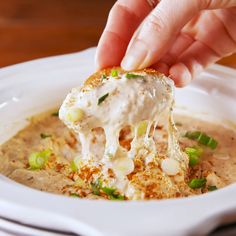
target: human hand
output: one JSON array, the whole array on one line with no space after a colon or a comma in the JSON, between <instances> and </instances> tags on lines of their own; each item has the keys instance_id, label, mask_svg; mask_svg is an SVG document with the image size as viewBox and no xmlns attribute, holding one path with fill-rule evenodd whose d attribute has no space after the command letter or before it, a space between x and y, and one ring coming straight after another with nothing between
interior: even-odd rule
<instances>
[{"instance_id":1,"label":"human hand","mask_svg":"<svg viewBox=\"0 0 236 236\"><path fill-rule=\"evenodd\" d=\"M110 11L107 24L99 42L96 55L96 61L97 69L120 65L126 70L142 69L150 66L170 76L174 81L177 86L183 86L189 83L191 79L209 65L215 62L221 58L236 52L236 0L164 0L160 1L154 0L118 0Z\"/></svg>"}]
</instances>

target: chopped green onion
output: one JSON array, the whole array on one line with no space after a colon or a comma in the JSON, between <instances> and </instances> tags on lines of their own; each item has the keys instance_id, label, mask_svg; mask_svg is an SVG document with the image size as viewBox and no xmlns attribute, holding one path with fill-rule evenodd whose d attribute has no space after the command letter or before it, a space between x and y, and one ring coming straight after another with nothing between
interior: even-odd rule
<instances>
[{"instance_id":1,"label":"chopped green onion","mask_svg":"<svg viewBox=\"0 0 236 236\"><path fill-rule=\"evenodd\" d=\"M189 157L189 166L192 167L199 163L199 159L202 154L203 150L199 147L186 147L184 151L185 151L185 152Z\"/></svg>"},{"instance_id":2,"label":"chopped green onion","mask_svg":"<svg viewBox=\"0 0 236 236\"><path fill-rule=\"evenodd\" d=\"M102 191L108 195L113 195L116 190L112 188L106 187L102 187Z\"/></svg>"},{"instance_id":3,"label":"chopped green onion","mask_svg":"<svg viewBox=\"0 0 236 236\"><path fill-rule=\"evenodd\" d=\"M206 178L200 178L198 179L192 179L188 184L190 188L195 189L201 188L205 186L207 181Z\"/></svg>"},{"instance_id":4,"label":"chopped green onion","mask_svg":"<svg viewBox=\"0 0 236 236\"><path fill-rule=\"evenodd\" d=\"M138 126L137 135L140 136L141 136L145 134L147 130L148 122L146 121L141 121Z\"/></svg>"},{"instance_id":5,"label":"chopped green onion","mask_svg":"<svg viewBox=\"0 0 236 236\"><path fill-rule=\"evenodd\" d=\"M117 193L115 193L116 191L116 189L107 187L103 187L101 188L103 192L107 194L110 200L124 200L125 198L125 197Z\"/></svg>"},{"instance_id":6,"label":"chopped green onion","mask_svg":"<svg viewBox=\"0 0 236 236\"><path fill-rule=\"evenodd\" d=\"M76 172L78 168L77 167L77 166L74 160L71 162L71 170L74 172Z\"/></svg>"},{"instance_id":7,"label":"chopped green onion","mask_svg":"<svg viewBox=\"0 0 236 236\"><path fill-rule=\"evenodd\" d=\"M46 139L47 138L52 137L52 135L48 134L41 133L40 136L42 139Z\"/></svg>"},{"instance_id":8,"label":"chopped green onion","mask_svg":"<svg viewBox=\"0 0 236 236\"><path fill-rule=\"evenodd\" d=\"M110 198L108 199L113 200L125 200L125 196L118 194L114 194L108 197Z\"/></svg>"},{"instance_id":9,"label":"chopped green onion","mask_svg":"<svg viewBox=\"0 0 236 236\"><path fill-rule=\"evenodd\" d=\"M195 155L190 155L189 158L189 166L192 167L198 164L199 162L199 157Z\"/></svg>"},{"instance_id":10,"label":"chopped green onion","mask_svg":"<svg viewBox=\"0 0 236 236\"><path fill-rule=\"evenodd\" d=\"M32 153L29 157L29 161L30 169L34 170L41 169L44 167L47 162L49 157L51 154L51 150L47 149L46 150L39 152Z\"/></svg>"},{"instance_id":11,"label":"chopped green onion","mask_svg":"<svg viewBox=\"0 0 236 236\"><path fill-rule=\"evenodd\" d=\"M214 191L218 189L216 186L208 186L208 191Z\"/></svg>"},{"instance_id":12,"label":"chopped green onion","mask_svg":"<svg viewBox=\"0 0 236 236\"><path fill-rule=\"evenodd\" d=\"M108 93L104 95L98 99L98 101L97 105L100 105L109 95L109 93Z\"/></svg>"},{"instance_id":13,"label":"chopped green onion","mask_svg":"<svg viewBox=\"0 0 236 236\"><path fill-rule=\"evenodd\" d=\"M118 71L114 69L111 71L111 76L113 77L117 77L118 75Z\"/></svg>"},{"instance_id":14,"label":"chopped green onion","mask_svg":"<svg viewBox=\"0 0 236 236\"><path fill-rule=\"evenodd\" d=\"M58 118L59 112L57 111L55 112L54 112L50 115L53 116L57 116Z\"/></svg>"},{"instance_id":15,"label":"chopped green onion","mask_svg":"<svg viewBox=\"0 0 236 236\"><path fill-rule=\"evenodd\" d=\"M185 137L186 137L192 140L198 141L198 143L202 144L211 148L211 149L215 149L217 147L218 143L216 140L202 132L198 131L188 131L187 133L186 131Z\"/></svg>"},{"instance_id":16,"label":"chopped green onion","mask_svg":"<svg viewBox=\"0 0 236 236\"><path fill-rule=\"evenodd\" d=\"M128 79L132 79L139 78L144 78L144 76L142 75L136 74L128 73L124 76Z\"/></svg>"},{"instance_id":17,"label":"chopped green onion","mask_svg":"<svg viewBox=\"0 0 236 236\"><path fill-rule=\"evenodd\" d=\"M107 77L104 73L101 77L101 79L102 81L106 79Z\"/></svg>"},{"instance_id":18,"label":"chopped green onion","mask_svg":"<svg viewBox=\"0 0 236 236\"><path fill-rule=\"evenodd\" d=\"M72 161L70 166L72 171L75 172L81 167L82 163L82 161L80 156L76 156L73 161Z\"/></svg>"},{"instance_id":19,"label":"chopped green onion","mask_svg":"<svg viewBox=\"0 0 236 236\"><path fill-rule=\"evenodd\" d=\"M108 195L109 199L112 200L124 200L125 198L125 197L117 193L116 194L116 189L108 187L103 187L101 181L100 183L100 187L103 192Z\"/></svg>"},{"instance_id":20,"label":"chopped green onion","mask_svg":"<svg viewBox=\"0 0 236 236\"><path fill-rule=\"evenodd\" d=\"M71 192L70 197L80 197L78 198L82 197L78 194L76 193L72 193Z\"/></svg>"},{"instance_id":21,"label":"chopped green onion","mask_svg":"<svg viewBox=\"0 0 236 236\"><path fill-rule=\"evenodd\" d=\"M99 187L98 183L91 183L91 185L92 193L96 195L100 195L100 185Z\"/></svg>"},{"instance_id":22,"label":"chopped green onion","mask_svg":"<svg viewBox=\"0 0 236 236\"><path fill-rule=\"evenodd\" d=\"M125 198L125 197L117 193L116 194L116 189L109 187L103 186L102 182L99 178L95 183L91 183L91 186L93 194L98 195L100 195L101 191L108 195L109 199L112 200L124 200Z\"/></svg>"}]
</instances>

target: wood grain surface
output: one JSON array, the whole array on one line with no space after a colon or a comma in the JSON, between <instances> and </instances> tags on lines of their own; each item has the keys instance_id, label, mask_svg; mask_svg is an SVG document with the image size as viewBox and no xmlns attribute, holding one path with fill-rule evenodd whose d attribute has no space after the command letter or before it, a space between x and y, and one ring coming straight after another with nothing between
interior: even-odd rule
<instances>
[{"instance_id":1,"label":"wood grain surface","mask_svg":"<svg viewBox=\"0 0 236 236\"><path fill-rule=\"evenodd\" d=\"M103 29L105 25L108 13L115 0L0 0L0 67L9 65L37 58L61 54L79 51L92 46L96 46ZM221 60L221 63L236 68L236 55Z\"/></svg>"}]
</instances>

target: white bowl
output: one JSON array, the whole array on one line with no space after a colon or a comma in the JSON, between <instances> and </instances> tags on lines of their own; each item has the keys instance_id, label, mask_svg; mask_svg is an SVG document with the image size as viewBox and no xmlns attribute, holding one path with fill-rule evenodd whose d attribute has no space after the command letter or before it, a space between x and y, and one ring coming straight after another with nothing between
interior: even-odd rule
<instances>
[{"instance_id":1,"label":"white bowl","mask_svg":"<svg viewBox=\"0 0 236 236\"><path fill-rule=\"evenodd\" d=\"M201 235L207 233L220 224L236 220L236 185L234 184L220 190L199 196L186 198L156 201L123 202L86 200L70 198L38 191L16 183L0 175L0 217L4 217L9 219L36 226L64 231L72 232L82 235L146 235ZM93 60L95 49L93 48L79 53L68 55L38 60L9 67L0 70L0 143L5 141L27 124L26 118L34 114L59 106L65 96L72 87L81 84L85 78L94 71ZM206 118L236 121L236 71L222 66L214 65L195 80L190 86L176 91L176 101L179 112L199 115Z\"/></svg>"}]
</instances>

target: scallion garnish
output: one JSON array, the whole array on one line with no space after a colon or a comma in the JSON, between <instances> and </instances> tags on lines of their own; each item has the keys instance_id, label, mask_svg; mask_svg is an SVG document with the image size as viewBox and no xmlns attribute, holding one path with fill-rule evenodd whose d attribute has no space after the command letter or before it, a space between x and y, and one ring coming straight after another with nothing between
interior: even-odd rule
<instances>
[{"instance_id":1,"label":"scallion garnish","mask_svg":"<svg viewBox=\"0 0 236 236\"><path fill-rule=\"evenodd\" d=\"M100 195L100 187L98 183L97 182L95 183L91 183L91 185L92 193L96 195Z\"/></svg>"},{"instance_id":2,"label":"scallion garnish","mask_svg":"<svg viewBox=\"0 0 236 236\"><path fill-rule=\"evenodd\" d=\"M138 125L137 133L139 137L140 136L141 136L145 134L147 130L148 122L146 121L141 121Z\"/></svg>"},{"instance_id":3,"label":"scallion garnish","mask_svg":"<svg viewBox=\"0 0 236 236\"><path fill-rule=\"evenodd\" d=\"M200 178L198 179L192 179L188 184L190 188L195 189L201 188L205 186L207 181L206 178Z\"/></svg>"},{"instance_id":4,"label":"scallion garnish","mask_svg":"<svg viewBox=\"0 0 236 236\"><path fill-rule=\"evenodd\" d=\"M116 189L108 187L101 187L101 190L106 194L107 194L110 200L124 200L125 198L125 197L117 193L116 194Z\"/></svg>"},{"instance_id":5,"label":"scallion garnish","mask_svg":"<svg viewBox=\"0 0 236 236\"><path fill-rule=\"evenodd\" d=\"M189 138L189 139L197 141L199 143L209 147L212 149L215 149L217 147L218 143L216 140L202 132L198 131L188 131L187 133L186 131L185 137Z\"/></svg>"},{"instance_id":6,"label":"scallion garnish","mask_svg":"<svg viewBox=\"0 0 236 236\"><path fill-rule=\"evenodd\" d=\"M102 191L108 195L113 195L116 190L112 188L106 187L101 187Z\"/></svg>"},{"instance_id":7,"label":"scallion garnish","mask_svg":"<svg viewBox=\"0 0 236 236\"><path fill-rule=\"evenodd\" d=\"M76 193L72 193L71 192L70 197L80 197L78 198L82 197L78 194Z\"/></svg>"},{"instance_id":8,"label":"scallion garnish","mask_svg":"<svg viewBox=\"0 0 236 236\"><path fill-rule=\"evenodd\" d=\"M57 111L55 112L54 112L50 115L53 116L57 116L58 118L59 112Z\"/></svg>"},{"instance_id":9,"label":"scallion garnish","mask_svg":"<svg viewBox=\"0 0 236 236\"><path fill-rule=\"evenodd\" d=\"M128 79L132 79L139 78L144 78L144 76L142 75L130 73L128 73L124 76Z\"/></svg>"},{"instance_id":10,"label":"scallion garnish","mask_svg":"<svg viewBox=\"0 0 236 236\"><path fill-rule=\"evenodd\" d=\"M185 152L189 157L189 166L192 167L199 163L199 159L202 154L203 150L199 147L186 147L184 151L185 151Z\"/></svg>"},{"instance_id":11,"label":"scallion garnish","mask_svg":"<svg viewBox=\"0 0 236 236\"><path fill-rule=\"evenodd\" d=\"M52 150L47 149L40 152L38 152L32 153L29 157L29 163L30 169L34 170L41 169L45 166L52 152L50 151Z\"/></svg>"},{"instance_id":12,"label":"scallion garnish","mask_svg":"<svg viewBox=\"0 0 236 236\"><path fill-rule=\"evenodd\" d=\"M97 105L100 105L103 101L104 103L104 101L109 95L109 93L108 93L104 95L98 99Z\"/></svg>"},{"instance_id":13,"label":"scallion garnish","mask_svg":"<svg viewBox=\"0 0 236 236\"><path fill-rule=\"evenodd\" d=\"M112 77L117 77L118 75L118 71L114 69L112 69L111 74Z\"/></svg>"},{"instance_id":14,"label":"scallion garnish","mask_svg":"<svg viewBox=\"0 0 236 236\"><path fill-rule=\"evenodd\" d=\"M106 79L107 77L104 73L101 77L101 79L102 81Z\"/></svg>"},{"instance_id":15,"label":"scallion garnish","mask_svg":"<svg viewBox=\"0 0 236 236\"><path fill-rule=\"evenodd\" d=\"M43 133L41 133L40 136L42 139L46 139L47 138L52 137L52 135Z\"/></svg>"},{"instance_id":16,"label":"scallion garnish","mask_svg":"<svg viewBox=\"0 0 236 236\"><path fill-rule=\"evenodd\" d=\"M109 199L112 200L125 200L125 197L117 193L116 194L116 189L109 187L103 186L103 185L100 179L98 179L95 183L91 183L91 187L93 194L98 195L102 194L101 193L101 191L106 194L107 194Z\"/></svg>"},{"instance_id":17,"label":"scallion garnish","mask_svg":"<svg viewBox=\"0 0 236 236\"><path fill-rule=\"evenodd\" d=\"M208 191L214 191L218 189L216 186L208 186Z\"/></svg>"},{"instance_id":18,"label":"scallion garnish","mask_svg":"<svg viewBox=\"0 0 236 236\"><path fill-rule=\"evenodd\" d=\"M110 195L109 198L111 200L125 200L125 196L118 194L112 194L114 195Z\"/></svg>"},{"instance_id":19,"label":"scallion garnish","mask_svg":"<svg viewBox=\"0 0 236 236\"><path fill-rule=\"evenodd\" d=\"M77 167L77 166L74 160L71 162L71 170L74 172L76 172L78 168Z\"/></svg>"}]
</instances>

